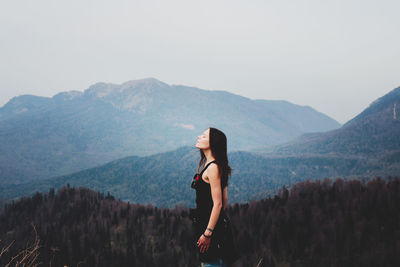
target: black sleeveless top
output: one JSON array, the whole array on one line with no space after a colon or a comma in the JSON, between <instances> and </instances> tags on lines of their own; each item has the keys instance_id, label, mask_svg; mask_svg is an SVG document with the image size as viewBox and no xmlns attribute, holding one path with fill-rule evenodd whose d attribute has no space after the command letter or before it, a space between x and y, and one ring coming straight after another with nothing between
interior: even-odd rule
<instances>
[{"instance_id":1,"label":"black sleeveless top","mask_svg":"<svg viewBox=\"0 0 400 267\"><path fill-rule=\"evenodd\" d=\"M199 174L197 173L193 176L192 186L196 191L196 211L194 227L194 232L197 239L203 234L208 224L213 206L213 202L211 192L211 187L209 183L205 182L202 178L202 174L208 167L212 163L216 162L215 160L208 163ZM223 256L223 252L221 250L223 238L223 234L224 212L223 208L222 208L217 222L213 232L209 249L205 252L199 252L199 257L200 261L205 262L215 260ZM223 195L221 191L221 196L223 201Z\"/></svg>"},{"instance_id":2,"label":"black sleeveless top","mask_svg":"<svg viewBox=\"0 0 400 267\"><path fill-rule=\"evenodd\" d=\"M196 191L196 205L198 214L201 221L206 220L208 221L209 217L210 217L213 206L213 202L211 192L211 188L210 184L206 182L202 179L202 175L211 163L216 163L216 161L215 160L208 163L199 174L196 173L193 179L192 186Z\"/></svg>"}]
</instances>

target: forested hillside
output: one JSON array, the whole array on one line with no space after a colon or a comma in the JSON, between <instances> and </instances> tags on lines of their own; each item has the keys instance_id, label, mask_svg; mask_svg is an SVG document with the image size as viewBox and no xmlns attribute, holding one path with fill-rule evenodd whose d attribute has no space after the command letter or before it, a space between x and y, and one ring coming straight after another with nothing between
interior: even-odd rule
<instances>
[{"instance_id":1,"label":"forested hillside","mask_svg":"<svg viewBox=\"0 0 400 267\"><path fill-rule=\"evenodd\" d=\"M400 150L400 120L398 115L400 104L400 87L398 87L376 100L367 108L358 115L346 123L341 128L321 133L311 133L305 134L285 144L278 145L274 150L274 154L314 154L323 155L327 154L344 156L349 155L357 155L365 157L376 158L380 157L385 158L398 157Z\"/></svg>"},{"instance_id":2,"label":"forested hillside","mask_svg":"<svg viewBox=\"0 0 400 267\"><path fill-rule=\"evenodd\" d=\"M194 206L194 191L190 187L191 180L197 169L199 158L199 152L197 148L189 147L183 147L176 150L145 157L128 157L94 168L64 176L17 185L0 186L0 195L5 199L11 200L24 196L30 196L37 192L46 192L51 188L59 188L68 184L77 187L82 186L98 192L107 192L122 200L140 204L150 204L159 207L173 208L177 205ZM229 153L230 165L233 169L229 182L230 202L246 203L252 200L259 200L273 195L284 185L289 187L296 183L307 179L312 180L324 178L334 178L341 177L346 180L360 178L372 179L378 176L385 177L400 174L400 161L398 157L378 160L347 156L310 156L266 157L259 154L241 151Z\"/></svg>"},{"instance_id":3,"label":"forested hillside","mask_svg":"<svg viewBox=\"0 0 400 267\"><path fill-rule=\"evenodd\" d=\"M400 266L400 187L400 180L396 178L385 180L377 178L368 182L338 180L308 181L295 184L289 191L283 187L276 197L246 204L229 206L227 210L234 227L234 235L242 256L235 266L279 266L336 266L340 267L371 266ZM0 232L1 248L15 240L8 251L0 257L0 265L3 266L29 242L33 242L34 234L31 222L35 225L40 239L39 260L45 266L103 266L196 266L197 260L188 212L188 208L163 209L123 202L112 197L83 188L74 188L69 186L44 194L38 193L31 197L8 204L0 215Z\"/></svg>"}]
</instances>

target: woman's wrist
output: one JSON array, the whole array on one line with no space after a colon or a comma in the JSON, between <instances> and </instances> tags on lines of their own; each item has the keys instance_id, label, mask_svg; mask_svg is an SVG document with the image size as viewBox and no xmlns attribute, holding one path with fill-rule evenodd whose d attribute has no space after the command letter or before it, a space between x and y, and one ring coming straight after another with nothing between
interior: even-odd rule
<instances>
[{"instance_id":1,"label":"woman's wrist","mask_svg":"<svg viewBox=\"0 0 400 267\"><path fill-rule=\"evenodd\" d=\"M208 239L212 238L211 237L211 235L209 235L203 234L204 237Z\"/></svg>"},{"instance_id":2,"label":"woman's wrist","mask_svg":"<svg viewBox=\"0 0 400 267\"><path fill-rule=\"evenodd\" d=\"M213 230L214 229L208 228L207 228L204 233L205 236L207 237L207 236L211 237Z\"/></svg>"}]
</instances>

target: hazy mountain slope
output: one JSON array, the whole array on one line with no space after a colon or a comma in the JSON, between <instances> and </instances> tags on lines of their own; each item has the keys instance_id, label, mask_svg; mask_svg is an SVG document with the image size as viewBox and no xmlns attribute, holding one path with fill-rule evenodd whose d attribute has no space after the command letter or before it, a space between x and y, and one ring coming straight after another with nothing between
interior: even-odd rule
<instances>
[{"instance_id":1,"label":"hazy mountain slope","mask_svg":"<svg viewBox=\"0 0 400 267\"><path fill-rule=\"evenodd\" d=\"M383 156L388 153L396 153L400 152L400 86L379 99L375 101L366 109L357 116L338 129L323 133L317 133L305 134L289 143L278 146L274 151L276 153L290 154L297 153L328 154L344 154L361 155L373 157L378 157Z\"/></svg>"},{"instance_id":2,"label":"hazy mountain slope","mask_svg":"<svg viewBox=\"0 0 400 267\"><path fill-rule=\"evenodd\" d=\"M396 125L399 121L393 117L393 108L398 98L398 88L373 103L372 105L340 129L318 134L311 134L301 139L303 141L291 146L281 147L282 151L271 153L254 153L239 151L229 153L230 163L233 170L229 189L230 201L241 202L264 197L283 185L289 186L296 182L308 179L317 179L342 177L347 178L373 178L377 176L383 177L400 175L400 152L398 148L400 141L392 145L386 143L399 137ZM4 186L0 188L0 194L6 199L16 198L24 194L31 194L37 190L46 191L51 187L58 187L68 183L78 186L83 186L104 192L109 191L117 197L139 203L150 203L162 206L173 206L180 203L190 205L194 203L194 193L189 187L190 181L196 169L196 165L199 158L198 150L191 146L176 150L144 157L129 157L114 161L102 166L60 177L21 185ZM291 151L283 149L297 147L305 149ZM307 146L315 149L306 150Z\"/></svg>"},{"instance_id":3,"label":"hazy mountain slope","mask_svg":"<svg viewBox=\"0 0 400 267\"><path fill-rule=\"evenodd\" d=\"M66 174L103 164L112 160L132 155L144 156L172 150L182 146L193 144L198 134L208 127L213 126L222 129L229 138L229 151L240 149L245 150L260 147L266 147L287 141L305 132L329 130L340 126L336 121L308 107L303 107L283 101L251 100L247 98L222 91L209 91L192 87L169 85L154 79L150 78L141 80L127 82L120 85L115 84L97 83L83 92L74 91L61 93L51 98L28 96L15 97L0 109L0 184L12 183L16 184L31 180L47 178Z\"/></svg>"},{"instance_id":4,"label":"hazy mountain slope","mask_svg":"<svg viewBox=\"0 0 400 267\"><path fill-rule=\"evenodd\" d=\"M154 205L173 207L178 204L194 205L195 192L190 187L191 179L196 171L199 158L198 149L191 147L183 147L173 151L144 157L129 157L114 161L104 165L64 176L17 185L6 185L0 186L0 195L7 199L11 199L32 194L36 191L42 192L47 191L52 187L56 188L68 184L75 186L84 186L97 191L110 193L123 200L138 203L150 203ZM379 161L364 159L357 157L316 156L304 157L281 157L269 158L258 154L240 151L229 153L230 164L233 169L229 184L229 202L246 202L252 199L259 199L268 195L276 193L276 190L284 185L289 186L297 182L309 179L322 179L326 177L335 178L339 177L350 178L372 178L379 176L393 175L400 173L400 168L394 169L393 165L386 165Z\"/></svg>"}]
</instances>

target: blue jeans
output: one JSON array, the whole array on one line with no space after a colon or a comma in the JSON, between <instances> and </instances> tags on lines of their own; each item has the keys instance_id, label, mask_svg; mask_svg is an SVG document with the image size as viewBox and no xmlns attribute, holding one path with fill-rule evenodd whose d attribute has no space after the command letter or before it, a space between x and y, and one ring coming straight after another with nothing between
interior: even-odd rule
<instances>
[{"instance_id":1,"label":"blue jeans","mask_svg":"<svg viewBox=\"0 0 400 267\"><path fill-rule=\"evenodd\" d=\"M223 263L222 259L217 260L212 262L203 262L201 263L201 267L226 267L226 265L227 264Z\"/></svg>"}]
</instances>

